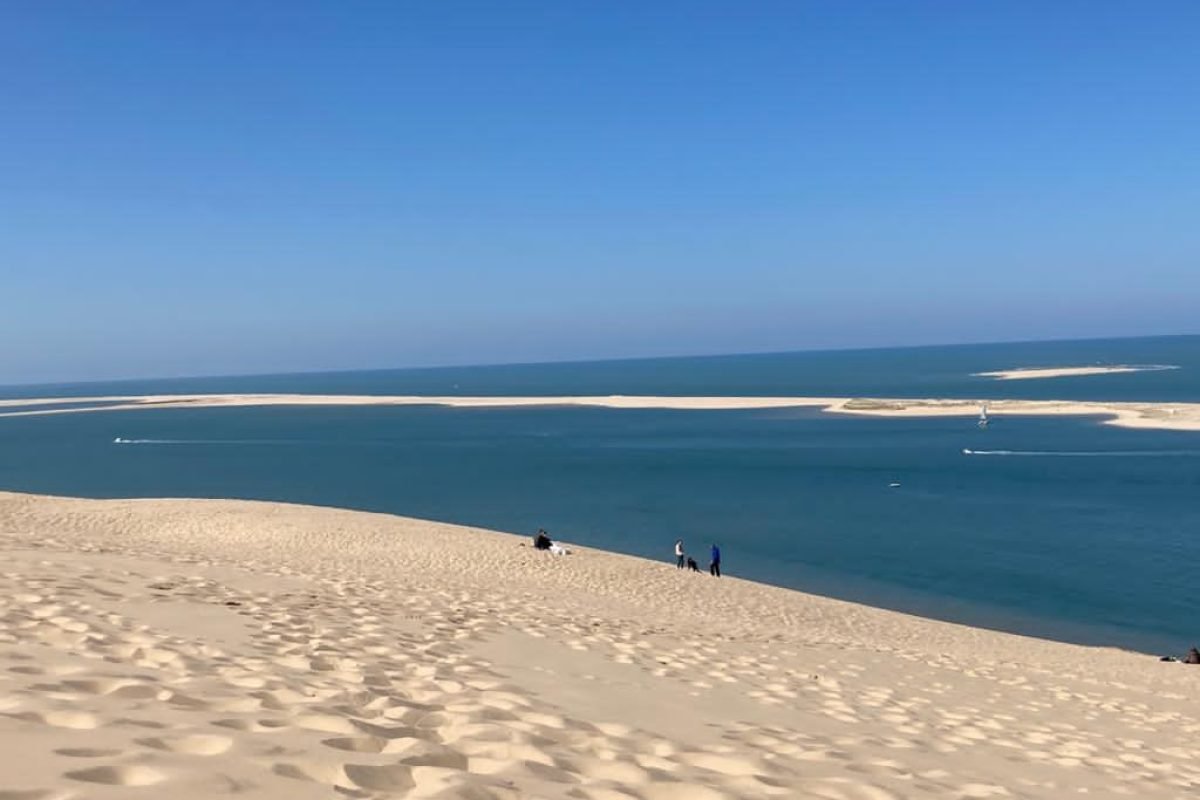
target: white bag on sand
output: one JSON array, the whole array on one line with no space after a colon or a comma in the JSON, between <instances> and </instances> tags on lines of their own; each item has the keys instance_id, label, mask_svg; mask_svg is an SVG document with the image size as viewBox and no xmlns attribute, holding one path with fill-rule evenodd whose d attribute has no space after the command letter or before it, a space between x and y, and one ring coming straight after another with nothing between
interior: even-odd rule
<instances>
[{"instance_id":1,"label":"white bag on sand","mask_svg":"<svg viewBox=\"0 0 1200 800\"><path fill-rule=\"evenodd\" d=\"M560 543L555 542L550 545L550 552L555 555L567 555L571 553L570 548Z\"/></svg>"}]
</instances>

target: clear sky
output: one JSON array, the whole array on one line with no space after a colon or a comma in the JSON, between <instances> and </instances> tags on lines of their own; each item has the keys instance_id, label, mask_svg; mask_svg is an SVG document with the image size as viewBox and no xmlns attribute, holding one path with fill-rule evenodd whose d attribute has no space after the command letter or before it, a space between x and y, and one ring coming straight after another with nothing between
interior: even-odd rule
<instances>
[{"instance_id":1,"label":"clear sky","mask_svg":"<svg viewBox=\"0 0 1200 800\"><path fill-rule=\"evenodd\" d=\"M1102 0L614 2L610 0L359 2L6 0L0 11L0 383L121 377L355 368L1200 331L1200 3Z\"/></svg>"}]
</instances>

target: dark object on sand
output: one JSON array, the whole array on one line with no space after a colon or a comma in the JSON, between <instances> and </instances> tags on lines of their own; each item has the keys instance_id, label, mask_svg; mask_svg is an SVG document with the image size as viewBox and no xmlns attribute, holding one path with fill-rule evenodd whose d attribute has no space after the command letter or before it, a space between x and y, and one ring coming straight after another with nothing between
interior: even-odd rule
<instances>
[{"instance_id":1,"label":"dark object on sand","mask_svg":"<svg viewBox=\"0 0 1200 800\"><path fill-rule=\"evenodd\" d=\"M1178 660L1173 656L1168 655L1160 657L1160 662L1175 662Z\"/></svg>"},{"instance_id":2,"label":"dark object on sand","mask_svg":"<svg viewBox=\"0 0 1200 800\"><path fill-rule=\"evenodd\" d=\"M688 570L696 572L700 572L699 568L697 563L693 557L687 557L686 561Z\"/></svg>"},{"instance_id":3,"label":"dark object on sand","mask_svg":"<svg viewBox=\"0 0 1200 800\"><path fill-rule=\"evenodd\" d=\"M534 547L539 550L549 550L551 546L552 542L544 530L540 529L539 530L534 538Z\"/></svg>"},{"instance_id":4,"label":"dark object on sand","mask_svg":"<svg viewBox=\"0 0 1200 800\"><path fill-rule=\"evenodd\" d=\"M1191 664L1200 664L1200 650L1193 646L1189 651L1184 660L1184 663Z\"/></svg>"}]
</instances>

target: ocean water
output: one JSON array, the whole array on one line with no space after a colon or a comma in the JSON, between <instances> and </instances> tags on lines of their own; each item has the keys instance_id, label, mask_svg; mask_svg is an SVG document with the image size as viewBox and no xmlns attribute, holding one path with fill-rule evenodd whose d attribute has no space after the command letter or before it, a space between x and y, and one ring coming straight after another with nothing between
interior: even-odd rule
<instances>
[{"instance_id":1,"label":"ocean water","mask_svg":"<svg viewBox=\"0 0 1200 800\"><path fill-rule=\"evenodd\" d=\"M1065 640L1118 645L1153 652L1180 652L1200 639L1200 433L1120 429L1091 418L1000 418L983 431L967 418L893 419L828 415L812 410L686 411L549 408L336 407L122 410L0 419L0 489L97 497L177 496L269 499L366 509L523 532L543 527L562 540L666 560L677 537L701 557L718 541L729 574L940 618ZM251 391L466 394L802 394L1200 401L1200 337L646 360L625 362L198 379L102 385L6 388L9 397L121 393ZM1007 383L971 377L972 372L1025 366L1099 363L1175 364L1176 370Z\"/></svg>"},{"instance_id":2,"label":"ocean water","mask_svg":"<svg viewBox=\"0 0 1200 800\"><path fill-rule=\"evenodd\" d=\"M761 354L566 363L251 376L30 386L0 386L0 397L63 396L122 394L232 392L470 395L716 395L1025 398L1185 401L1200 399L1200 336L1171 337ZM1096 364L1175 365L1181 369L1046 380L1000 381L976 377L972 373L1032 366L1081 366Z\"/></svg>"}]
</instances>

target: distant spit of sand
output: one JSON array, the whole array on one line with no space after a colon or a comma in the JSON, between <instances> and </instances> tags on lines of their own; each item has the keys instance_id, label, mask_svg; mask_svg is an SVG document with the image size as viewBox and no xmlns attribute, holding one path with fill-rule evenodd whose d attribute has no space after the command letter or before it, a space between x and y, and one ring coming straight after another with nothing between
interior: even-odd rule
<instances>
[{"instance_id":1,"label":"distant spit of sand","mask_svg":"<svg viewBox=\"0 0 1200 800\"><path fill-rule=\"evenodd\" d=\"M0 417L4 417L147 409L333 405L348 406L384 405L389 406L434 405L469 408L570 405L630 409L728 410L814 408L833 413L899 417L975 416L985 402L991 415L1090 415L1106 417L1105 423L1126 427L1200 431L1200 403L1088 402L1082 401L1026 400L792 397L652 396L535 396L513 397L330 395L280 394L200 394L186 395L113 396L82 398L41 398L0 400Z\"/></svg>"},{"instance_id":2,"label":"distant spit of sand","mask_svg":"<svg viewBox=\"0 0 1200 800\"><path fill-rule=\"evenodd\" d=\"M996 371L974 373L974 377L987 377L999 380L1021 380L1087 376L1104 374L1127 373L1179 369L1174 365L1113 365L1105 366L1055 367L1049 368L1027 367Z\"/></svg>"},{"instance_id":3,"label":"distant spit of sand","mask_svg":"<svg viewBox=\"0 0 1200 800\"><path fill-rule=\"evenodd\" d=\"M1080 647L948 624L580 547L564 557L533 550L527 538L393 516L273 503L214 500L81 500L0 493L0 797L300 800L336 797L498 800L744 800L806 798L857 800L1112 797L1152 800L1195 796L1200 787L1200 668L1113 649ZM736 548L727 548L727 567L736 570ZM664 559L670 555L673 531L663 537Z\"/></svg>"}]
</instances>

